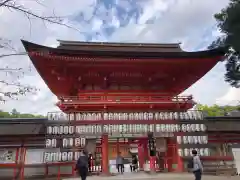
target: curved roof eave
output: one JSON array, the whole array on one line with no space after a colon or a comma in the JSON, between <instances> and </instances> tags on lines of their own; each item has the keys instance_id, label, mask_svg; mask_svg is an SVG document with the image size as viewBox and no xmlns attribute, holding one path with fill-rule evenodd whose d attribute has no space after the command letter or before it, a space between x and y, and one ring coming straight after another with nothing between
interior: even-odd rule
<instances>
[{"instance_id":1,"label":"curved roof eave","mask_svg":"<svg viewBox=\"0 0 240 180\"><path fill-rule=\"evenodd\" d=\"M153 59L162 58L206 58L219 56L223 56L226 54L227 48L228 47L221 47L209 50L193 52L161 52L151 51L145 52L137 51L139 52L133 51L118 51L118 47L116 47L110 50L94 50L90 49L80 50L75 50L59 48L54 48L40 45L23 40L21 40L27 52L35 51L44 52L50 52L55 54L56 55L80 56L105 57L112 57L114 56L120 58L137 58L141 59L146 58L155 58ZM156 49L155 47L153 50Z\"/></svg>"}]
</instances>

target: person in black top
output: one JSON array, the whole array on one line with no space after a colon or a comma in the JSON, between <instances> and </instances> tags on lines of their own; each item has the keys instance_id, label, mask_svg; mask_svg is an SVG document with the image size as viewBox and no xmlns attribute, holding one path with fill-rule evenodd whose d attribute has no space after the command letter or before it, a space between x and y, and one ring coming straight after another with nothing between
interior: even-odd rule
<instances>
[{"instance_id":1,"label":"person in black top","mask_svg":"<svg viewBox=\"0 0 240 180\"><path fill-rule=\"evenodd\" d=\"M84 150L81 152L76 164L75 170L79 172L78 173L82 180L86 180L86 178L88 174L88 166L89 168L88 161L88 156L86 151Z\"/></svg>"},{"instance_id":2,"label":"person in black top","mask_svg":"<svg viewBox=\"0 0 240 180\"><path fill-rule=\"evenodd\" d=\"M131 172L135 172L138 168L138 160L136 155L132 155L132 164L130 166Z\"/></svg>"},{"instance_id":3,"label":"person in black top","mask_svg":"<svg viewBox=\"0 0 240 180\"><path fill-rule=\"evenodd\" d=\"M89 153L88 158L88 170L90 174L92 171L92 165L91 167L92 163L91 165L92 159L93 157L91 153Z\"/></svg>"}]
</instances>

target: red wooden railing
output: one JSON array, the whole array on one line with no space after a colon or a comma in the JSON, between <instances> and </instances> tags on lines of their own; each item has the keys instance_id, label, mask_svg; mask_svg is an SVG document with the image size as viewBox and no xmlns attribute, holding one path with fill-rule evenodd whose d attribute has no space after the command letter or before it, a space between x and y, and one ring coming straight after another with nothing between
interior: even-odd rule
<instances>
[{"instance_id":1,"label":"red wooden railing","mask_svg":"<svg viewBox=\"0 0 240 180\"><path fill-rule=\"evenodd\" d=\"M191 100L193 100L192 96L177 96L173 97L164 95L131 95L133 94L125 95L117 95L108 94L110 95L98 94L100 95L95 94L94 95L90 95L72 96L65 96L59 97L60 103L65 104L69 104L94 103L121 103L170 103L179 103L194 102Z\"/></svg>"}]
</instances>

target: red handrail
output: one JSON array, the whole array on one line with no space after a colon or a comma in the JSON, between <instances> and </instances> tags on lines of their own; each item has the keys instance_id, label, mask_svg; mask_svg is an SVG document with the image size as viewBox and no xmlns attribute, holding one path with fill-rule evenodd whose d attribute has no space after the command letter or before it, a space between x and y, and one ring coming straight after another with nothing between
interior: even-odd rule
<instances>
[{"instance_id":1,"label":"red handrail","mask_svg":"<svg viewBox=\"0 0 240 180\"><path fill-rule=\"evenodd\" d=\"M134 95L134 96L130 94L131 95L120 95L116 96L112 95L107 95L102 94L98 95L91 95L71 96L66 96L58 97L62 104L63 103L76 102L76 101L92 103L90 102L162 102L160 101L169 102L185 102L190 101L193 99L192 96L179 96L173 97L169 96L157 95Z\"/></svg>"}]
</instances>

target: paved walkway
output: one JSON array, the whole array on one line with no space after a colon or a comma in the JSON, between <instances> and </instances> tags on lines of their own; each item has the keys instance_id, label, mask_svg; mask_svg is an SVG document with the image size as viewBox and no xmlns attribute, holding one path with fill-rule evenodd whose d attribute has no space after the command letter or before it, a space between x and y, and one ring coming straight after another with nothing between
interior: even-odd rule
<instances>
[{"instance_id":1,"label":"paved walkway","mask_svg":"<svg viewBox=\"0 0 240 180\"><path fill-rule=\"evenodd\" d=\"M158 180L194 180L194 178L192 174L184 173L168 173L152 175L149 175L145 173L135 173L137 174L131 173L125 173L127 174L113 176L109 177L93 176L87 178L87 180L149 180L147 179ZM239 180L240 178L239 176L203 176L202 180L230 180L228 179L235 180ZM79 178L68 178L66 179L62 179L65 180L79 180Z\"/></svg>"}]
</instances>

